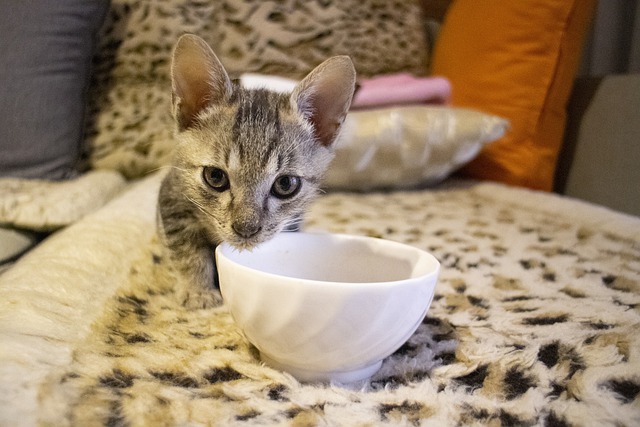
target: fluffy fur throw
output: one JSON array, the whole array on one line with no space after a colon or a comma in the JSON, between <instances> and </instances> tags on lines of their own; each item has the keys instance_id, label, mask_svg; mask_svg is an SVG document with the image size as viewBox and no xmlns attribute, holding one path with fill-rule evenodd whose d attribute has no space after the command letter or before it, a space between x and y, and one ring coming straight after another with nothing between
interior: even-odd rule
<instances>
[{"instance_id":1,"label":"fluffy fur throw","mask_svg":"<svg viewBox=\"0 0 640 427\"><path fill-rule=\"evenodd\" d=\"M159 177L154 175L102 209L47 240L0 277L0 424L9 426L30 425L126 426L195 425L350 425L549 425L640 425L640 220L574 201L493 184L466 185L442 190L359 195L338 193L321 196L307 217L307 228L377 236L409 243L435 253L443 267L432 308L415 334L383 366L373 378L360 384L301 384L287 374L263 366L224 306L216 309L188 311L178 303L172 281L155 238L154 216Z\"/></svg>"}]
</instances>

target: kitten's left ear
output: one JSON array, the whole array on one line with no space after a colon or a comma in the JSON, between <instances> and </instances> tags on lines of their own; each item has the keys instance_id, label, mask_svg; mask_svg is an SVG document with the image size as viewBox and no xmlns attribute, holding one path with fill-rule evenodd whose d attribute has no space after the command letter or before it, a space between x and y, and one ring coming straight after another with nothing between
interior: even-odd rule
<instances>
[{"instance_id":1,"label":"kitten's left ear","mask_svg":"<svg viewBox=\"0 0 640 427\"><path fill-rule=\"evenodd\" d=\"M197 117L203 110L212 105L227 100L232 94L232 85L227 73L219 60L207 43L200 37L190 34L184 34L177 42L173 52L171 72L172 84L173 112L180 130L186 129L192 125Z\"/></svg>"},{"instance_id":2,"label":"kitten's left ear","mask_svg":"<svg viewBox=\"0 0 640 427\"><path fill-rule=\"evenodd\" d=\"M313 126L317 138L320 144L327 147L333 143L350 107L356 83L356 73L351 59L347 56L336 56L325 61L308 74L296 87L291 96L291 103Z\"/></svg>"}]
</instances>

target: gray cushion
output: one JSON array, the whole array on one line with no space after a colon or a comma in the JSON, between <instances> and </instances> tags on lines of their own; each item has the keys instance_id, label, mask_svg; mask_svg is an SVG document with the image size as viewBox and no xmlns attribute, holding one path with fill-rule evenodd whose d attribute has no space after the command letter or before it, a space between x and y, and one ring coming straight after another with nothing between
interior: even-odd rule
<instances>
[{"instance_id":1,"label":"gray cushion","mask_svg":"<svg viewBox=\"0 0 640 427\"><path fill-rule=\"evenodd\" d=\"M58 179L66 177L72 174L80 153L85 105L85 99L93 50L96 36L109 6L109 0L21 0L0 2L0 132L0 176Z\"/></svg>"}]
</instances>

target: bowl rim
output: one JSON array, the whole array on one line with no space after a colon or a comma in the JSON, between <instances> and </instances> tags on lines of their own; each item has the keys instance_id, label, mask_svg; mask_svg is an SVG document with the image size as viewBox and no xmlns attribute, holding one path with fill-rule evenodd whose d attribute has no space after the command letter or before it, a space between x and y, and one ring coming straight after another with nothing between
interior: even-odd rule
<instances>
[{"instance_id":1,"label":"bowl rim","mask_svg":"<svg viewBox=\"0 0 640 427\"><path fill-rule=\"evenodd\" d=\"M219 269L218 256L222 256L237 267L245 271L256 271L268 277L273 278L288 282L292 281L301 282L308 286L321 286L327 288L331 287L352 288L362 286L391 287L430 279L434 276L437 281L441 266L440 262L434 255L427 251L411 245L396 241L382 238L360 235L341 233L320 232L312 231L297 231L295 232L281 232L273 238L277 238L282 233L299 236L308 236L347 239L352 239L364 241L376 241L376 242L412 250L418 253L421 258L426 258L433 264L433 268L425 274L398 280L363 282L328 281L295 277L273 273L249 267L232 259L224 253L228 250L239 252L243 251L225 242L222 243L215 248L215 252L216 262ZM221 280L220 286L224 286ZM271 240L263 243L270 243Z\"/></svg>"}]
</instances>

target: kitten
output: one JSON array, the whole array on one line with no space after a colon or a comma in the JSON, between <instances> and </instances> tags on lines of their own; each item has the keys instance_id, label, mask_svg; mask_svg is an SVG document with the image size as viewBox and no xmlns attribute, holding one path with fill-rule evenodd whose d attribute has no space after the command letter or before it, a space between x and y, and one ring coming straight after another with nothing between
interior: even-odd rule
<instances>
[{"instance_id":1,"label":"kitten","mask_svg":"<svg viewBox=\"0 0 640 427\"><path fill-rule=\"evenodd\" d=\"M355 71L351 60L345 56L332 57L318 66L297 85L291 94L279 94L265 90L248 90L232 83L221 63L205 41L195 35L183 35L174 48L171 68L173 113L177 126L177 141L172 168L161 184L158 202L158 229L170 259L182 279L182 300L188 308L203 308L217 305L222 301L219 293L214 290L215 271L214 248L224 240L240 250L250 249L298 221L318 190L321 179L333 156L332 146L351 103L355 85Z\"/></svg>"}]
</instances>

